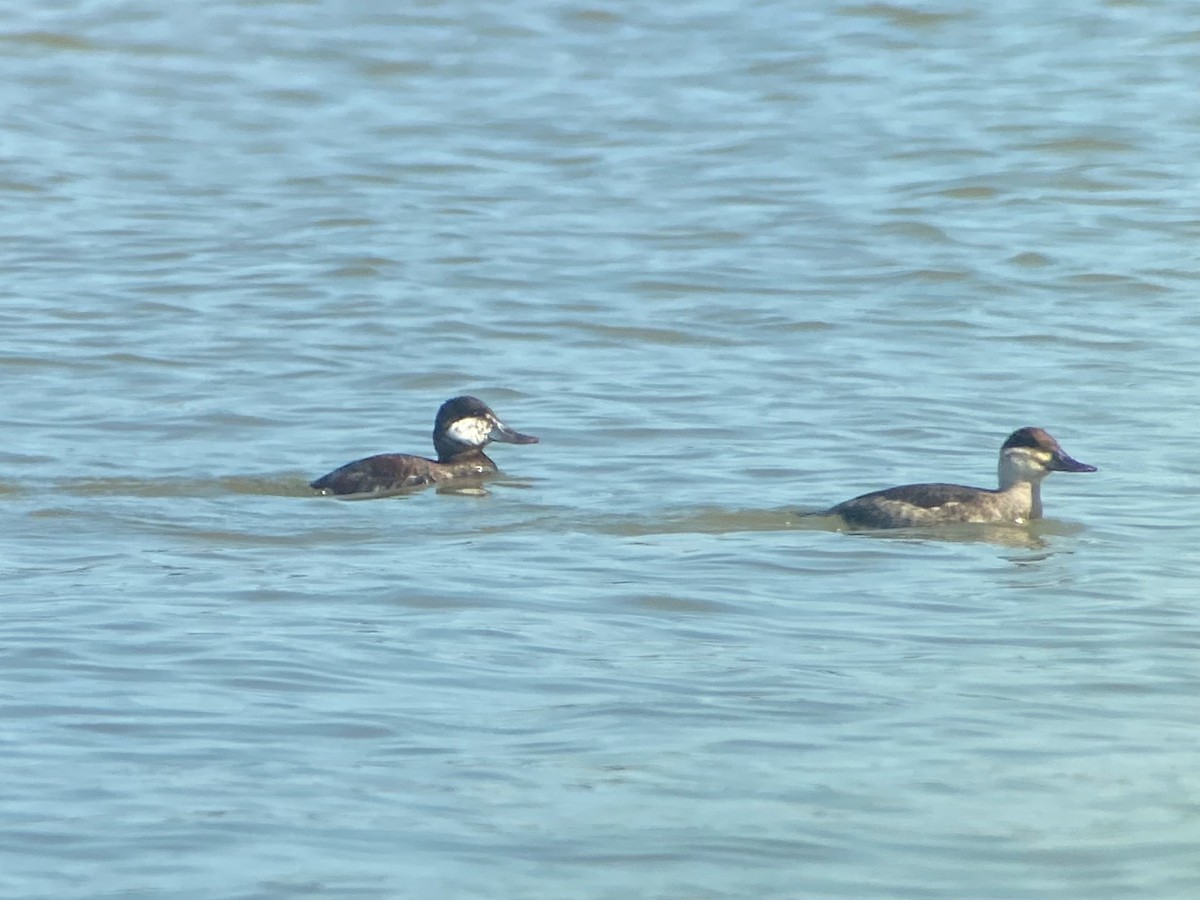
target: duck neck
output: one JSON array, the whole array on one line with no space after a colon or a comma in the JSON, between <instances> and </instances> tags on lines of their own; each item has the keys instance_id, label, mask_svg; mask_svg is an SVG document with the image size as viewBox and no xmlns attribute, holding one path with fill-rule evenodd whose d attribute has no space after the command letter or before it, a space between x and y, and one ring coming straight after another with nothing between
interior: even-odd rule
<instances>
[{"instance_id":1,"label":"duck neck","mask_svg":"<svg viewBox=\"0 0 1200 900\"><path fill-rule=\"evenodd\" d=\"M1031 479L1027 473L1019 471L1007 458L1002 457L999 466L999 491L1012 498L1013 505L1020 508L1017 517L1027 519L1037 519L1042 517L1042 503L1040 493L1041 478Z\"/></svg>"},{"instance_id":2,"label":"duck neck","mask_svg":"<svg viewBox=\"0 0 1200 900\"><path fill-rule=\"evenodd\" d=\"M1038 519L1042 518L1043 509L1040 494L1040 483L1029 483L1030 497L1030 510L1029 519Z\"/></svg>"},{"instance_id":3,"label":"duck neck","mask_svg":"<svg viewBox=\"0 0 1200 900\"><path fill-rule=\"evenodd\" d=\"M446 444L437 446L438 454L438 462L444 465L472 465L479 466L493 471L496 467L494 463L479 447L465 447L460 444L446 442Z\"/></svg>"}]
</instances>

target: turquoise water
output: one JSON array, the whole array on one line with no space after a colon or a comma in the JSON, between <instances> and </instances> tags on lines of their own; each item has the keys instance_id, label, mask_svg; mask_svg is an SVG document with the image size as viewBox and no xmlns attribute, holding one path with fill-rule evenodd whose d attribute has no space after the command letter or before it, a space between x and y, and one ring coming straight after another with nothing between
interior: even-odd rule
<instances>
[{"instance_id":1,"label":"turquoise water","mask_svg":"<svg viewBox=\"0 0 1200 900\"><path fill-rule=\"evenodd\" d=\"M1194 11L1185 2L1021 4L963 12L940 6L689 3L635 10L559 1L483 8L476 4L57 4L10 12L3 26L0 355L0 600L0 897L1057 898L1193 897L1200 891L1196 547L1200 151ZM1054 475L1044 487L1047 519L1031 529L887 537L843 534L799 515L878 487L923 479L993 485L998 444L1020 425L1043 425L1096 475ZM306 481L369 452L426 452L436 406L457 393L474 393L541 444L494 448L505 476L477 495L426 493L359 504L311 497Z\"/></svg>"}]
</instances>

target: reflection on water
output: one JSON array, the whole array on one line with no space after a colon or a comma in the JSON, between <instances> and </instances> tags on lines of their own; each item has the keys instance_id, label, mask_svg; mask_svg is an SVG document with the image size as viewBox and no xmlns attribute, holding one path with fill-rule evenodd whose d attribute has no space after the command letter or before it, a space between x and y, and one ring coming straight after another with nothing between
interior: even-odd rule
<instances>
[{"instance_id":1,"label":"reflection on water","mask_svg":"<svg viewBox=\"0 0 1200 900\"><path fill-rule=\"evenodd\" d=\"M611 513L595 517L533 515L528 521L513 521L501 526L502 530L555 528L556 520L560 527L630 537L660 534L728 534L769 531L819 531L842 532L852 536L909 541L985 542L1004 546L1038 549L1047 546L1046 537L1079 535L1085 526L1045 518L1025 526L953 523L937 526L884 529L848 529L839 517L796 511L793 507L773 509L725 509L706 507L651 516ZM216 478L146 479L123 477L67 480L56 485L54 490L80 497L122 496L152 498L215 498L230 495L251 495L312 498L341 501L408 498L428 491L440 495L482 498L493 495L485 485L496 485L502 490L531 490L540 486L536 480L507 477L459 480L452 484L424 486L392 492L323 496L312 490L302 476L267 477L225 476Z\"/></svg>"},{"instance_id":2,"label":"reflection on water","mask_svg":"<svg viewBox=\"0 0 1200 900\"><path fill-rule=\"evenodd\" d=\"M158 498L190 498L241 495L318 498L339 500L390 499L412 496L430 489L437 494L472 496L488 496L487 484L505 489L529 490L537 485L534 480L503 476L481 479L459 478L453 484L423 485L392 492L371 492L354 495L322 495L310 487L306 476L294 473L264 476L237 475L210 477L184 477L140 478L123 476L63 480L46 489L36 491L42 495L57 492L72 496L120 496ZM14 485L0 486L0 492L14 493L33 492L33 488Z\"/></svg>"},{"instance_id":3,"label":"reflection on water","mask_svg":"<svg viewBox=\"0 0 1200 900\"><path fill-rule=\"evenodd\" d=\"M276 496L316 496L303 475L290 474L270 476L168 477L154 478L140 478L121 476L62 480L52 488L69 495L82 496L122 496L164 498L218 497L230 494Z\"/></svg>"},{"instance_id":4,"label":"reflection on water","mask_svg":"<svg viewBox=\"0 0 1200 900\"><path fill-rule=\"evenodd\" d=\"M783 531L806 527L791 510L743 510L702 508L693 510L665 512L658 516L623 516L619 514L609 514L594 520L590 527L599 532L630 537L657 534L719 534L764 531Z\"/></svg>"},{"instance_id":5,"label":"reflection on water","mask_svg":"<svg viewBox=\"0 0 1200 900\"><path fill-rule=\"evenodd\" d=\"M1026 525L954 523L935 526L881 529L848 529L840 517L796 512L793 508L728 510L703 508L695 510L666 513L659 518L607 516L591 525L598 532L631 537L659 534L728 534L765 531L820 531L844 533L850 537L905 541L935 541L969 543L986 543L1016 548L1041 549L1048 546L1047 538L1076 536L1084 530L1081 524L1042 519ZM587 523L575 519L572 528L588 528Z\"/></svg>"},{"instance_id":6,"label":"reflection on water","mask_svg":"<svg viewBox=\"0 0 1200 900\"><path fill-rule=\"evenodd\" d=\"M938 541L968 543L978 542L1016 548L1041 549L1047 547L1047 541L1039 534L1032 531L1027 526L996 524L975 524L957 523L934 527L921 527L889 529L856 529L847 531L851 536L914 541Z\"/></svg>"}]
</instances>

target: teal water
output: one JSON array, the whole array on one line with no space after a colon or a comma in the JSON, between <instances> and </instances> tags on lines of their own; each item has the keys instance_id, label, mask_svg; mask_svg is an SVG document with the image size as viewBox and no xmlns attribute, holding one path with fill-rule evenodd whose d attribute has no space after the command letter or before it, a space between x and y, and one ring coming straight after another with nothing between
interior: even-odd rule
<instances>
[{"instance_id":1,"label":"teal water","mask_svg":"<svg viewBox=\"0 0 1200 900\"><path fill-rule=\"evenodd\" d=\"M0 896L19 898L746 898L1187 898L1200 891L1196 527L1200 141L1195 17L1185 2L1018 4L962 12L947 5L686 3L637 10L561 1L481 8L478 4L48 4L10 12L0 33L4 127L0 141L0 435L0 680ZM1030 530L888 537L842 534L798 515L878 487L923 479L992 485L998 444L1020 425L1043 425L1096 475L1054 475L1045 487L1047 519ZM381 451L427 452L435 408L457 393L475 393L540 445L494 449L505 476L479 495L425 493L362 504L310 497L305 482L353 458Z\"/></svg>"}]
</instances>

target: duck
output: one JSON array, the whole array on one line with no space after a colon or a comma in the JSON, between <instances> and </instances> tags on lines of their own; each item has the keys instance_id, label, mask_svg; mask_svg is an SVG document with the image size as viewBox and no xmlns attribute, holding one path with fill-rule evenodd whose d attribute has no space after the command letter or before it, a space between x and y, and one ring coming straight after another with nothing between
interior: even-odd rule
<instances>
[{"instance_id":1,"label":"duck","mask_svg":"<svg viewBox=\"0 0 1200 900\"><path fill-rule=\"evenodd\" d=\"M929 526L956 523L1024 524L1042 517L1041 482L1052 472L1096 472L1097 467L1074 460L1047 431L1037 427L1021 427L1004 441L999 454L999 488L991 489L941 483L913 484L894 487L865 494L840 503L819 515L836 516L853 529L878 529Z\"/></svg>"},{"instance_id":2,"label":"duck","mask_svg":"<svg viewBox=\"0 0 1200 900\"><path fill-rule=\"evenodd\" d=\"M486 404L473 396L459 396L446 401L437 411L433 433L433 442L437 455L436 459L397 453L377 454L348 463L311 482L309 486L320 494L344 496L385 496L428 485L460 479L476 479L498 472L498 467L482 450L488 443L534 444L540 442L537 437L515 431L504 423Z\"/></svg>"}]
</instances>

